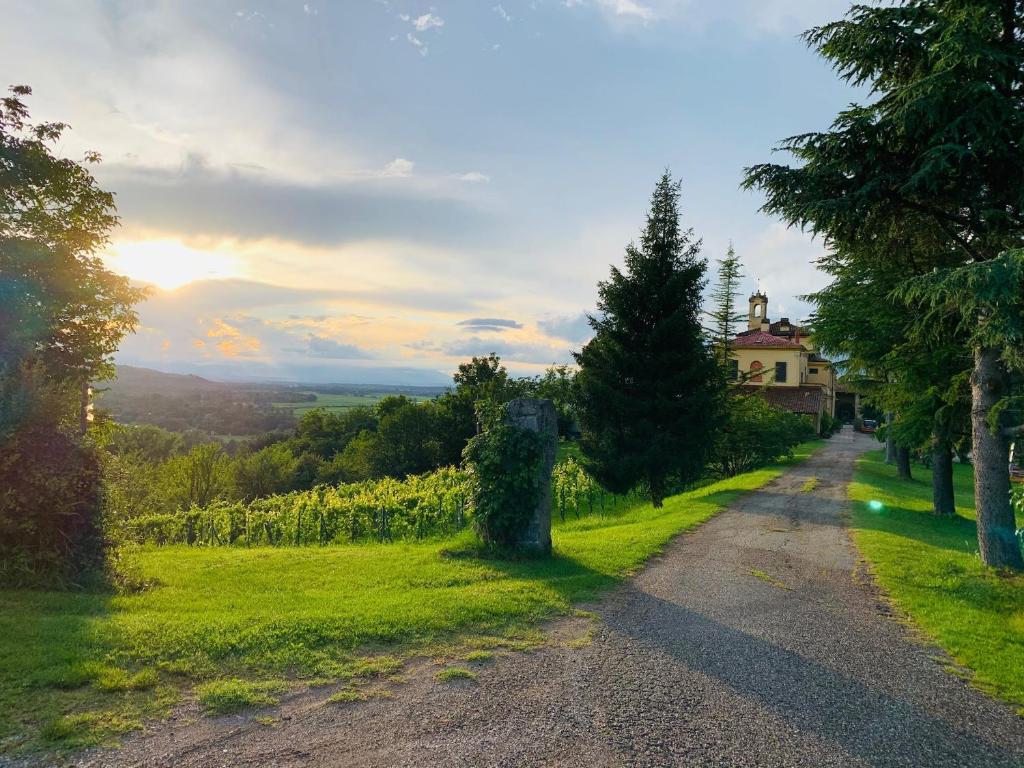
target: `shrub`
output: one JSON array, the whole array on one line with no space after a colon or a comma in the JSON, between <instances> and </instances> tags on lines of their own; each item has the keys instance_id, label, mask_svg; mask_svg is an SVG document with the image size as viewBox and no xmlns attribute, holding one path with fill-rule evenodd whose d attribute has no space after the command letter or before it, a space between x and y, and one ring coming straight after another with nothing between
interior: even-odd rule
<instances>
[{"instance_id":1,"label":"shrub","mask_svg":"<svg viewBox=\"0 0 1024 768\"><path fill-rule=\"evenodd\" d=\"M815 437L813 425L807 417L775 408L756 395L734 396L727 405L725 423L716 438L711 466L721 475L732 476L752 469L778 459L791 455L793 448L801 442Z\"/></svg>"},{"instance_id":2,"label":"shrub","mask_svg":"<svg viewBox=\"0 0 1024 768\"><path fill-rule=\"evenodd\" d=\"M840 419L834 417L824 412L821 417L819 435L824 438L830 437L842 429L843 423Z\"/></svg>"},{"instance_id":3,"label":"shrub","mask_svg":"<svg viewBox=\"0 0 1024 768\"><path fill-rule=\"evenodd\" d=\"M485 544L506 547L513 546L526 528L544 489L543 483L548 482L541 471L544 455L544 436L539 433L505 424L503 405L487 417L488 428L471 439L465 448L464 457L471 471L474 523Z\"/></svg>"},{"instance_id":4,"label":"shrub","mask_svg":"<svg viewBox=\"0 0 1024 768\"><path fill-rule=\"evenodd\" d=\"M73 582L102 565L102 539L99 528L101 504L100 468L97 450L55 426L46 424L28 424L14 432L4 443L0 456L0 582L21 586Z\"/></svg>"}]
</instances>

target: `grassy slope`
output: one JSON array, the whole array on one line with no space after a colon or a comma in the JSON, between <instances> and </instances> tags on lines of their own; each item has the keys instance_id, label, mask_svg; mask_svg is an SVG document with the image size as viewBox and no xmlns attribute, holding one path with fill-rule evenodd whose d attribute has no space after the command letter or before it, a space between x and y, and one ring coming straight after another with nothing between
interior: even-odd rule
<instances>
[{"instance_id":1,"label":"grassy slope","mask_svg":"<svg viewBox=\"0 0 1024 768\"><path fill-rule=\"evenodd\" d=\"M555 556L549 560L511 562L448 554L472 542L468 533L455 541L410 544L250 549L166 547L142 550L139 567L158 586L141 594L117 597L39 592L0 592L0 751L75 746L106 740L137 725L141 718L161 714L180 691L204 680L237 677L273 686L274 678L347 678L363 673L395 671L394 659L441 644L478 648L523 641L539 619L557 614L615 584L663 547L676 534L703 522L744 492L761 486L784 471L776 465L667 499L661 511L644 504L612 516L593 516L554 524ZM813 444L799 450L797 460L809 454Z\"/></svg>"},{"instance_id":2,"label":"grassy slope","mask_svg":"<svg viewBox=\"0 0 1024 768\"><path fill-rule=\"evenodd\" d=\"M956 661L974 672L973 681L984 689L1019 706L1024 705L1024 576L1002 576L983 566L977 554L971 469L965 466L955 466L955 490L959 515L950 521L932 516L930 472L915 465L913 482L897 481L894 467L885 465L882 452L871 452L859 461L850 497L854 502L852 517L853 537L875 576L901 610L951 654ZM866 503L874 499L884 505L876 512Z\"/></svg>"}]
</instances>

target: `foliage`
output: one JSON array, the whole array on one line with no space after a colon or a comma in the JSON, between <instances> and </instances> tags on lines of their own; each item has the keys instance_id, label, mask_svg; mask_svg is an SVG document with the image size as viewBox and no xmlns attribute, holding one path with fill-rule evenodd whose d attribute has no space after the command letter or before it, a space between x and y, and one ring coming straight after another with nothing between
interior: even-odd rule
<instances>
[{"instance_id":1,"label":"foliage","mask_svg":"<svg viewBox=\"0 0 1024 768\"><path fill-rule=\"evenodd\" d=\"M209 434L245 436L278 430L292 429L296 423L292 412L268 402L261 402L257 392L227 387L181 394L149 391L123 390L119 387L113 386L99 394L98 403L118 421L127 424L150 424L177 432L193 429Z\"/></svg>"},{"instance_id":2,"label":"foliage","mask_svg":"<svg viewBox=\"0 0 1024 768\"><path fill-rule=\"evenodd\" d=\"M173 512L138 515L121 522L120 539L139 543L238 546L287 546L320 545L371 540L419 539L454 533L468 523L471 489L467 473L447 468L429 474L409 477L402 481L388 478L332 487L319 486L311 490L276 495L249 501L220 501L204 507L195 505Z\"/></svg>"},{"instance_id":3,"label":"foliage","mask_svg":"<svg viewBox=\"0 0 1024 768\"><path fill-rule=\"evenodd\" d=\"M814 429L807 417L775 408L758 395L738 395L729 399L725 408L725 421L715 437L711 465L721 476L730 477L789 456L797 445L814 437Z\"/></svg>"},{"instance_id":4,"label":"foliage","mask_svg":"<svg viewBox=\"0 0 1024 768\"><path fill-rule=\"evenodd\" d=\"M194 448L186 454L173 457L161 466L158 480L160 491L169 509L186 509L192 506L205 506L230 494L232 490L231 463L219 443L207 443Z\"/></svg>"},{"instance_id":5,"label":"foliage","mask_svg":"<svg viewBox=\"0 0 1024 768\"><path fill-rule=\"evenodd\" d=\"M773 467L667 499L662 510L640 503L602 518L590 517L553 524L555 558L510 561L453 555L453 547L472 546L467 533L453 540L329 547L143 547L138 555L143 577L155 587L127 595L0 591L0 740L9 754L39 747L42 728L78 716L78 727L55 744L91 744L166 712L170 691L165 683L144 691L110 694L93 687L101 667L115 665L134 674L150 668L174 680L174 691L213 679L278 680L283 676L311 679L393 674L402 659L463 643L469 648L521 647L537 621L563 613L615 585L680 532L698 525L743 494L777 477L782 470ZM360 649L385 645L391 657L362 657Z\"/></svg>"},{"instance_id":6,"label":"foliage","mask_svg":"<svg viewBox=\"0 0 1024 768\"><path fill-rule=\"evenodd\" d=\"M626 248L625 273L613 266L609 280L599 284L599 315L589 319L596 335L575 357L580 369L577 375L582 446L588 470L608 489L623 493L644 482L656 507L671 482L686 483L701 477L720 412L722 377L704 337L699 319L706 264L699 256L701 242L692 240L692 231L680 229L679 188L666 171L657 184L639 247L632 244Z\"/></svg>"},{"instance_id":7,"label":"foliage","mask_svg":"<svg viewBox=\"0 0 1024 768\"><path fill-rule=\"evenodd\" d=\"M54 155L66 126L60 123L31 124L24 99L32 90L17 85L0 103L0 532L1 578L23 580L47 567L57 579L76 578L75 571L96 565L100 539L96 529L99 512L99 460L91 445L83 440L84 418L81 392L88 380L110 374L109 357L124 335L134 329L137 319L132 307L143 295L124 278L107 271L96 254L116 222L112 195L100 189L84 164ZM88 154L84 163L96 162L99 156Z\"/></svg>"},{"instance_id":8,"label":"foliage","mask_svg":"<svg viewBox=\"0 0 1024 768\"><path fill-rule=\"evenodd\" d=\"M32 124L22 99L32 93L26 86L16 86L0 103L0 376L18 376L23 365L39 365L48 381L78 384L110 373L108 358L124 335L134 329L137 319L131 306L143 297L143 292L131 287L127 279L106 270L96 253L107 241L108 233L117 223L112 195L100 189L84 164L98 162L96 153L87 154L83 163L58 157L53 153L67 127L61 123Z\"/></svg>"},{"instance_id":9,"label":"foliage","mask_svg":"<svg viewBox=\"0 0 1024 768\"><path fill-rule=\"evenodd\" d=\"M102 537L98 527L101 501L100 469L97 453L92 446L45 420L33 420L22 424L4 442L0 457L0 583L28 586L50 583L68 584L101 563Z\"/></svg>"},{"instance_id":10,"label":"foliage","mask_svg":"<svg viewBox=\"0 0 1024 768\"><path fill-rule=\"evenodd\" d=\"M181 435L153 425L145 425L117 425L106 444L107 450L116 456L133 457L150 464L160 463L181 452L185 446Z\"/></svg>"},{"instance_id":11,"label":"foliage","mask_svg":"<svg viewBox=\"0 0 1024 768\"><path fill-rule=\"evenodd\" d=\"M780 215L791 224L809 227L849 256L854 269L880 263L912 280L911 286L893 285L893 295L916 304L944 305L941 327L951 322L968 331L973 354L971 419L977 488L985 490L978 498L978 538L981 555L989 565L1023 569L1024 560L1007 538L1013 518L1005 495L1007 442L1001 434L985 432L998 417L1010 376L1004 349L995 342L1018 323L1020 282L1004 252L1024 246L1024 159L1017 144L1024 131L1024 103L1018 91L1024 65L1024 5L986 0L905 0L894 4L853 6L845 19L810 31L805 39L833 64L844 80L870 87L871 103L851 106L839 114L828 131L794 136L781 145L798 160L794 167L767 164L748 169L745 184L766 191L766 211ZM1003 272L1010 282L986 284L1003 292L982 291L979 303L963 291L974 280L984 283L996 272ZM929 334L917 328L910 338L927 344ZM948 300L959 294L965 301Z\"/></svg>"},{"instance_id":12,"label":"foliage","mask_svg":"<svg viewBox=\"0 0 1024 768\"><path fill-rule=\"evenodd\" d=\"M821 437L828 438L841 430L843 426L843 421L826 413L822 413L820 423L819 434Z\"/></svg>"},{"instance_id":13,"label":"foliage","mask_svg":"<svg viewBox=\"0 0 1024 768\"><path fill-rule=\"evenodd\" d=\"M637 503L639 496L636 492L629 494L611 494L597 482L573 456L555 464L552 475L552 499L553 513L557 513L560 520L565 521L569 512L578 519L584 514L592 515L596 512L602 516L613 513L621 508Z\"/></svg>"},{"instance_id":14,"label":"foliage","mask_svg":"<svg viewBox=\"0 0 1024 768\"><path fill-rule=\"evenodd\" d=\"M298 468L299 463L285 444L277 443L253 452L238 456L232 465L233 479L236 495L247 501L291 490Z\"/></svg>"},{"instance_id":15,"label":"foliage","mask_svg":"<svg viewBox=\"0 0 1024 768\"><path fill-rule=\"evenodd\" d=\"M714 308L709 314L711 325L709 333L716 356L724 375L728 376L729 368L731 364L736 324L743 320L744 315L737 310L737 298L740 281L743 277L741 263L731 242L725 258L718 260L719 269L717 282L710 295Z\"/></svg>"},{"instance_id":16,"label":"foliage","mask_svg":"<svg viewBox=\"0 0 1024 768\"><path fill-rule=\"evenodd\" d=\"M549 437L536 432L504 423L504 407L499 407L495 415L489 418L486 428L468 442L464 455L472 480L472 495L475 526L485 544L501 547L514 547L524 531L544 491L544 485L547 481L543 471L545 448L544 441Z\"/></svg>"}]
</instances>

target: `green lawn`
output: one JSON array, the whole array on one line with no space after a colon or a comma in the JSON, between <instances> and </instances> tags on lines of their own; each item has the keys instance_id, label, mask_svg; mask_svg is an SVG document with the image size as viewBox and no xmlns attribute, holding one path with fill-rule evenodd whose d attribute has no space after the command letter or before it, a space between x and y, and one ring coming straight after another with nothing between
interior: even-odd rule
<instances>
[{"instance_id":1,"label":"green lawn","mask_svg":"<svg viewBox=\"0 0 1024 768\"><path fill-rule=\"evenodd\" d=\"M591 516L554 525L555 556L549 560L501 561L473 557L471 533L444 542L295 548L147 548L137 555L142 573L156 585L143 593L125 596L15 591L0 591L0 753L76 746L109 741L148 717L161 716L179 695L197 695L207 711L226 711L245 704L273 701L285 680L293 685L396 672L403 659L415 653L457 647L462 653L507 645L518 648L535 641L538 620L568 611L574 603L590 598L632 572L676 534L701 523L744 492L759 487L784 471L780 464L670 498L661 511L642 504L609 517ZM808 456L815 443L800 449L796 459Z\"/></svg>"},{"instance_id":2,"label":"green lawn","mask_svg":"<svg viewBox=\"0 0 1024 768\"><path fill-rule=\"evenodd\" d=\"M980 688L1024 708L1024 576L1000 575L982 565L977 553L971 468L955 465L955 489L959 516L949 521L932 515L930 472L915 465L913 482L897 481L894 467L885 465L882 452L871 452L860 459L851 489L853 538L872 571L898 607L963 666L973 671L971 678Z\"/></svg>"}]
</instances>

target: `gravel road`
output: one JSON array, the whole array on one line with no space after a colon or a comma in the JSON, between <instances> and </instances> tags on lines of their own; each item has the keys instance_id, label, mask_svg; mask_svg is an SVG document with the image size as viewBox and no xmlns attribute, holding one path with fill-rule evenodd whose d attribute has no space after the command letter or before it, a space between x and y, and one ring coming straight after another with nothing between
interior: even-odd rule
<instances>
[{"instance_id":1,"label":"gravel road","mask_svg":"<svg viewBox=\"0 0 1024 768\"><path fill-rule=\"evenodd\" d=\"M779 766L1024 767L1024 720L943 670L944 657L891 618L861 570L844 526L845 491L856 455L874 444L850 433L833 438L824 451L676 542L645 570L591 609L598 617L567 619L551 626L552 643L533 653L511 653L477 666L480 680L442 683L432 677L437 668L426 660L413 667L391 696L358 703L327 703L325 690L296 696L271 713L278 721L262 726L248 716L163 724L130 740L120 752L92 753L77 764L84 766L577 766ZM813 491L801 491L807 478L819 479ZM590 642L562 642L589 636Z\"/></svg>"}]
</instances>

